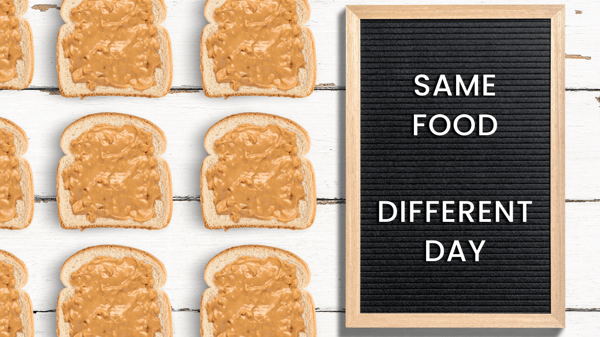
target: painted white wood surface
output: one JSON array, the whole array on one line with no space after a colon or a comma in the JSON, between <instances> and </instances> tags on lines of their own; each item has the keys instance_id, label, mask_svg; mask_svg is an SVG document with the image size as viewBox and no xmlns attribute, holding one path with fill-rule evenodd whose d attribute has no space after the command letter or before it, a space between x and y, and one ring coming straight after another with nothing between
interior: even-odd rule
<instances>
[{"instance_id":1,"label":"painted white wood surface","mask_svg":"<svg viewBox=\"0 0 600 337\"><path fill-rule=\"evenodd\" d=\"M206 288L203 276L204 266L215 255L228 247L246 244L272 245L291 251L306 261L311 269L312 277L308 288L319 311L344 311L345 205L318 205L315 223L308 229L303 231L250 229L233 229L226 232L206 229L203 224L199 202L175 202L172 222L167 228L157 231L122 229L89 229L82 231L68 231L61 228L57 218L56 202L36 203L33 222L28 229L20 231L5 231L0 237L0 248L11 252L26 262L31 278L25 288L32 296L35 311L55 310L58 293L63 287L59 279L60 268L65 260L80 249L99 244L114 244L130 246L148 251L161 260L167 268L168 276L164 290L168 293L174 310L198 309L202 293ZM596 220L600 210L600 203L594 202L567 203L566 212L567 240L567 297L566 306L571 309L598 308L598 289L600 285L600 269L596 259L600 254L600 245L596 244L600 229Z\"/></svg>"},{"instance_id":2,"label":"painted white wood surface","mask_svg":"<svg viewBox=\"0 0 600 337\"><path fill-rule=\"evenodd\" d=\"M66 99L58 95L50 95L44 91L0 91L4 111L0 115L10 119L25 129L30 141L30 147L25 156L33 166L36 196L56 196L56 166L63 154L58 142L65 127L77 119L90 113L105 112L119 112L137 115L148 119L160 127L166 134L168 141L167 151L163 156L169 163L173 172L174 196L199 196L199 174L202 161L206 154L203 143L205 134L209 127L222 118L235 113L253 111L277 114L295 120L307 130L311 138L311 149L307 156L314 165L317 182L317 194L319 198L343 198L345 194L345 142L344 137L345 91L315 91L309 98L299 99L250 97L246 98L212 99L205 97L202 91L195 93L175 93L156 100L116 97L89 97L85 99ZM590 167L600 167L600 131L600 104L596 99L600 92L590 91L567 91L566 96L566 182L566 198L571 200L600 199L600 175ZM20 112L24 105L27 113Z\"/></svg>"},{"instance_id":3,"label":"painted white wood surface","mask_svg":"<svg viewBox=\"0 0 600 337\"><path fill-rule=\"evenodd\" d=\"M586 312L567 312L566 319L568 328L563 330L555 329L491 329L485 330L477 329L349 329L344 326L344 313L317 312L318 335L322 337L338 336L345 337L469 337L564 337L600 336L600 326L597 321L597 314ZM195 312L173 312L174 336L200 336L200 326L199 313ZM55 337L56 319L54 313L37 313L35 317L35 337Z\"/></svg>"},{"instance_id":4,"label":"painted white wood surface","mask_svg":"<svg viewBox=\"0 0 600 337\"><path fill-rule=\"evenodd\" d=\"M591 57L591 60L579 59L568 59L566 64L567 88L600 88L597 77L588 75L600 72L600 44L596 43L600 34L600 27L597 23L600 7L597 1L591 0L546 1L540 0L498 0L492 2L498 4L529 4L566 3L566 50L567 54ZM318 70L317 83L331 83L344 86L345 79L345 4L423 4L419 1L353 0L349 1L329 0L309 0L312 11L311 17L307 24L314 33L317 53ZM203 11L205 0L165 0L168 10L167 18L163 25L168 29L173 43L174 66L173 87L201 87L200 68L200 48L199 43L202 29L207 22L203 15ZM30 8L24 17L30 21L34 35L36 67L32 85L39 87L56 87L56 38L58 30L63 23L58 10L41 7L44 11ZM475 4L490 3L489 1L473 0L438 0L429 3L436 4ZM41 4L60 5L61 0L31 0L29 6L34 7ZM576 15L576 10L583 13Z\"/></svg>"},{"instance_id":5,"label":"painted white wood surface","mask_svg":"<svg viewBox=\"0 0 600 337\"><path fill-rule=\"evenodd\" d=\"M173 304L175 336L199 336L199 312L184 309L197 310L204 289L203 270L207 261L222 250L239 244L266 244L289 250L304 258L312 270L312 280L308 288L317 303L318 336L600 336L600 268L596 258L600 255L599 237L600 195L600 178L597 171L600 166L600 102L595 98L600 96L600 29L598 0L573 1L497 0L498 4L531 3L567 3L567 54L591 58L567 59L567 91L566 141L567 199L588 202L567 202L567 309L567 330L517 329L493 330L471 329L445 330L345 329L343 321L344 299L344 205L319 205L315 225L304 231L245 229L223 232L204 229L199 202L175 201L172 223L164 230L154 231L111 229L92 229L81 232L62 230L58 222L55 202L36 203L33 224L24 231L0 231L0 248L10 251L25 261L30 271L30 280L26 288L33 300L37 336L55 336L55 305L60 288L59 271L64 260L80 249L93 245L110 243L132 246L149 251L164 262L168 270L167 291ZM312 146L308 156L316 170L318 198L326 199L345 198L344 141L345 95L344 90L316 91L307 99L260 98L207 99L201 91L173 93L161 99L107 98L65 99L44 90L56 88L56 34L63 23L58 10L39 5L60 5L61 0L31 0L26 16L33 28L36 56L36 67L32 87L24 91L0 91L0 116L11 119L25 129L30 139L30 148L25 157L32 163L36 196L55 197L56 167L62 152L58 143L63 129L77 118L91 113L111 111L135 114L151 120L165 131L169 146L164 156L171 165L175 195L197 197L199 193L199 170L206 153L203 147L204 134L213 123L230 114L247 111L274 113L293 119L307 129L312 139ZM318 83L331 83L339 89L345 85L345 4L424 4L420 1L351 0L310 0L312 14L308 24L317 39ZM197 88L201 86L199 63L199 38L206 21L203 15L204 0L166 0L169 13L164 25L169 30L173 43L174 65L174 88ZM473 0L437 0L436 4L477 4L490 2Z\"/></svg>"}]
</instances>

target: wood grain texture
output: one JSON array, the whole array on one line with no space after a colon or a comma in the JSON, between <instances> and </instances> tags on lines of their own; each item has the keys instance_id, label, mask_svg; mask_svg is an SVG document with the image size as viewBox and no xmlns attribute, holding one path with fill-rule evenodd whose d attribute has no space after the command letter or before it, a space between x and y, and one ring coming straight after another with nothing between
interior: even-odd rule
<instances>
[{"instance_id":1,"label":"wood grain texture","mask_svg":"<svg viewBox=\"0 0 600 337\"><path fill-rule=\"evenodd\" d=\"M551 172L550 186L551 194L551 233L550 237L551 249L551 314L555 327L565 327L565 201L565 144L565 60L563 56L565 52L565 35L564 31L565 17L565 6L550 6L556 12L552 15L551 24L551 72L552 76L551 87L551 154L550 158Z\"/></svg>"},{"instance_id":2,"label":"wood grain texture","mask_svg":"<svg viewBox=\"0 0 600 337\"><path fill-rule=\"evenodd\" d=\"M529 6L519 5L504 6L488 5L456 6L417 5L413 6L347 6L347 21L346 43L347 49L347 108L346 112L347 204L347 224L346 243L347 247L346 260L346 283L347 287L346 302L346 327L482 327L505 328L524 327L528 328L543 327L563 328L565 324L565 258L564 251L565 139L564 116L565 112L564 55L565 38L564 33L565 9L562 5ZM360 72L360 20L374 19L509 19L514 18L551 19L551 102L550 106L551 116L550 162L551 180L550 190L551 198L551 283L551 314L479 313L384 313L361 312L361 275L361 261L366 264L367 259L360 256L361 245L360 234L363 229L360 208L365 206L360 201L360 176L361 159L360 148L361 91Z\"/></svg>"},{"instance_id":3,"label":"wood grain texture","mask_svg":"<svg viewBox=\"0 0 600 337\"><path fill-rule=\"evenodd\" d=\"M62 229L57 219L56 202L38 203L31 227L21 231L1 231L0 248L18 256L26 264L30 277L24 289L31 295L35 311L55 310L58 293L63 287L60 280L60 268L66 259L83 248L103 244L125 245L144 250L157 257L167 268L167 283L163 288L167 293L175 310L199 309L201 295L207 286L202 278L206 263L215 255L227 248L245 244L269 245L288 250L302 258L309 265L312 277L307 290L312 294L318 311L345 311L345 226L344 205L319 205L314 225L304 231L293 231L282 229L234 229L227 231L206 229L202 222L200 202L175 202L172 223L164 229L157 231L126 229L87 229L83 231L67 231ZM584 309L599 308L597 290L600 286L597 258L600 254L600 246L596 243L600 230L596 220L600 211L600 203L596 202L566 204L566 307L570 309Z\"/></svg>"},{"instance_id":4,"label":"wood grain texture","mask_svg":"<svg viewBox=\"0 0 600 337\"><path fill-rule=\"evenodd\" d=\"M537 337L552 336L569 337L598 336L600 332L600 327L597 323L600 313L587 313L567 312L567 319L568 329L561 330L555 329L438 329L352 329L344 327L344 313L316 312L318 330L318 335L325 337L335 336L344 337L472 337ZM174 336L184 336L193 337L200 336L200 321L198 312L188 311L190 312L173 312L173 329ZM54 312L47 312L35 314L35 331L36 337L55 337L56 321Z\"/></svg>"},{"instance_id":5,"label":"wood grain texture","mask_svg":"<svg viewBox=\"0 0 600 337\"><path fill-rule=\"evenodd\" d=\"M167 229L155 232L113 229L98 229L79 232L62 230L58 221L55 202L37 203L32 226L21 232L1 231L0 247L18 255L28 266L31 278L25 290L31 293L35 314L37 336L56 336L55 306L60 288L59 271L64 260L80 249L97 244L122 244L148 250L167 265L169 277L165 288L176 310L198 310L201 295L206 286L202 280L205 263L214 255L231 246L252 243L278 246L298 254L309 264L314 278L307 289L316 297L318 336L558 336L600 336L600 312L566 312L568 329L519 329L497 330L467 329L444 330L344 329L344 286L345 206L342 200L332 200L318 208L315 224L305 231L245 229L226 232L208 230L203 227L199 202L185 200L197 200L199 193L199 169L206 154L202 145L205 132L211 125L225 116L244 111L255 111L278 114L294 120L308 130L313 145L308 157L315 166L318 198L345 198L345 83L346 79L345 50L345 6L351 4L382 4L382 0L309 0L313 12L307 25L314 33L318 58L317 91L305 99L256 98L208 99L200 89L200 35L206 21L203 15L204 0L167 1L168 15L164 24L172 38L174 65L173 91L161 99L105 98L67 99L57 96L56 53L56 36L63 22L58 13L62 0L33 0L25 16L32 26L36 53L34 79L29 89L24 91L0 91L3 107L0 116L11 119L24 128L30 138L30 148L25 157L31 162L34 173L36 195L50 201L55 194L56 167L62 154L58 142L63 129L76 119L90 113L113 111L138 115L153 121L166 132L168 140L166 158L171 163L176 199L173 220ZM523 4L566 3L566 55L582 55L582 59L566 59L566 198L573 200L600 200L600 176L596 173L600 163L600 105L596 99L600 92L600 44L596 43L600 33L598 0L522 0ZM598 292L600 281L597 258L600 254L598 216L600 212L600 202L568 202L566 209L566 310L593 310L600 307ZM200 336L199 311L174 312L174 336ZM438 0L437 4L478 4L481 0ZM396 0L394 4L415 4L414 0ZM513 0L497 0L495 4L515 4Z\"/></svg>"},{"instance_id":6,"label":"wood grain texture","mask_svg":"<svg viewBox=\"0 0 600 337\"><path fill-rule=\"evenodd\" d=\"M361 147L360 120L361 97L360 88L360 63L360 19L349 6L346 12L346 109L346 194L347 201L346 214L346 247L358 247L352 250L346 250L346 326L355 326L357 316L360 312L360 257L360 222L361 218L360 211L360 180L361 174L360 151Z\"/></svg>"},{"instance_id":7,"label":"wood grain texture","mask_svg":"<svg viewBox=\"0 0 600 337\"><path fill-rule=\"evenodd\" d=\"M59 142L63 130L76 119L88 114L108 111L126 113L144 117L159 126L167 136L167 150L163 157L169 162L173 177L174 196L200 196L199 174L202 161L207 154L203 146L204 135L213 124L225 117L235 113L253 111L276 114L293 120L307 130L311 138L312 146L307 158L313 163L316 175L318 198L345 198L345 91L317 91L307 98L295 100L263 97L220 99L209 99L201 93L175 93L156 100L113 97L100 98L94 97L72 100L38 91L1 91L0 96L6 109L0 115L13 121L22 127L28 135L30 143L28 151L24 156L31 164L34 176L36 196L56 196L56 168L62 155ZM600 105L596 99L600 92L579 91L575 92L567 91L565 129L566 137L566 200L587 200L600 199L600 176L592 167L600 167L600 153L597 149L600 139Z\"/></svg>"}]
</instances>

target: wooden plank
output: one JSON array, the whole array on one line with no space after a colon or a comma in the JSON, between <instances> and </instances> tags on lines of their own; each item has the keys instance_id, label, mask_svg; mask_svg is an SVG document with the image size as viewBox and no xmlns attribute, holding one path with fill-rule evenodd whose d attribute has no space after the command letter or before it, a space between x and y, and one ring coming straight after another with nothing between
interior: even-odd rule
<instances>
[{"instance_id":1,"label":"wooden plank","mask_svg":"<svg viewBox=\"0 0 600 337\"><path fill-rule=\"evenodd\" d=\"M0 115L13 121L24 129L30 140L29 151L24 155L31 163L34 174L35 194L39 196L56 196L56 168L63 153L59 146L60 137L64 129L75 120L87 114L101 112L118 112L132 114L148 119L160 127L166 134L168 141L167 150L163 156L169 163L173 174L174 196L200 196L199 178L202 161L207 154L204 148L204 137L207 130L220 119L239 112L260 112L277 114L294 120L307 130L311 139L311 149L306 157L312 162L316 173L317 193L318 198L337 198L343 195L343 143L344 128L342 122L344 93L320 91L303 100L295 100L293 105L287 98L255 97L247 99L210 99L199 93L171 94L163 99L154 100L117 97L89 97L83 100L71 100L37 91L8 91L0 93L4 106Z\"/></svg>"},{"instance_id":2,"label":"wooden plank","mask_svg":"<svg viewBox=\"0 0 600 337\"><path fill-rule=\"evenodd\" d=\"M600 25L597 25L597 3L592 0L547 1L531 0L522 0L520 4L566 3L567 24L566 29L566 53L570 55L579 55L583 58L567 58L567 88L600 88L597 77L588 75L600 72L600 44L594 42L600 34ZM168 14L164 25L169 31L173 45L174 67L173 88L201 87L199 43L202 29L207 22L203 15L204 0L191 0L188 1L167 2ZM311 16L307 24L314 33L318 59L317 83L323 84L332 83L337 86L344 86L345 76L344 54L345 6L356 1L310 0ZM35 73L31 87L57 87L56 67L56 35L63 22L57 9L39 5L51 5L60 6L61 0L36 0L29 3L30 8L24 17L30 21L33 31L36 56ZM364 5L381 4L381 0L366 0L359 2ZM479 4L480 0L463 0L460 4ZM435 4L456 4L451 0L440 0ZM499 0L495 4L515 4L510 0ZM409 1L396 1L396 4L415 4ZM583 12L576 15L576 10Z\"/></svg>"},{"instance_id":3,"label":"wooden plank","mask_svg":"<svg viewBox=\"0 0 600 337\"><path fill-rule=\"evenodd\" d=\"M62 152L59 146L59 139L65 127L78 118L90 113L105 112L119 112L137 115L150 120L163 129L168 137L168 147L164 156L171 165L175 196L199 196L199 169L206 152L203 147L203 138L209 127L222 118L234 113L253 111L277 114L294 120L304 127L311 137L312 145L307 157L311 160L315 168L317 183L317 197L322 198L345 198L345 192L345 102L345 91L317 91L307 98L291 101L285 98L253 97L244 99L234 98L226 100L210 99L199 93L176 93L157 100L110 97L90 97L83 100L71 100L37 91L2 91L0 95L4 107L0 115L15 122L27 132L30 142L29 151L24 155L31 163L34 176L35 192L37 196L56 196L56 168ZM566 92L566 199L600 199L600 178L595 169L600 166L600 151L596 151L600 140L600 105L596 99L600 92Z\"/></svg>"},{"instance_id":4,"label":"wooden plank","mask_svg":"<svg viewBox=\"0 0 600 337\"><path fill-rule=\"evenodd\" d=\"M564 5L547 5L541 6L519 5L502 6L492 5L465 5L455 6L421 5L401 6L387 5L365 6L361 5L347 7L347 136L347 226L346 323L346 327L440 327L476 327L509 328L515 327L530 328L544 327L562 328L565 324L565 263L564 246L565 138L564 121L565 105L564 68L565 62L564 55L565 37L564 31L565 9ZM551 250L551 310L550 314L464 313L365 313L360 311L361 298L360 285L361 278L360 267L362 261L359 253L361 245L360 196L360 145L360 110L360 27L361 20L378 19L511 19L514 18L551 19L551 129L551 149L550 162L551 182L550 186L551 206L551 234L550 238Z\"/></svg>"},{"instance_id":5,"label":"wooden plank","mask_svg":"<svg viewBox=\"0 0 600 337\"><path fill-rule=\"evenodd\" d=\"M357 247L346 251L346 312L346 326L354 326L360 310L360 229L361 211L360 195L361 187L361 164L360 160L361 142L360 124L361 120L360 112L361 102L360 80L361 74L360 19L349 6L346 12L346 64L347 68L346 115L346 196L347 200L346 215L346 247Z\"/></svg>"},{"instance_id":6,"label":"wooden plank","mask_svg":"<svg viewBox=\"0 0 600 337\"><path fill-rule=\"evenodd\" d=\"M230 247L245 244L258 244L275 246L295 253L308 263L312 276L308 289L313 296L316 307L321 311L337 311L344 310L345 279L344 275L345 253L345 228L344 205L319 205L314 225L308 229L300 231L255 229L234 229L226 231L204 229L199 202L175 202L172 222L167 228L157 231L114 229L87 229L83 231L68 231L61 228L57 218L56 203L37 203L32 225L23 231L1 231L0 248L13 253L25 262L31 278L25 288L31 295L34 310L39 311L55 310L58 293L63 287L59 279L60 268L67 258L81 249L98 244L116 244L130 246L148 251L157 257L167 266L168 278L164 289L169 295L174 309L198 309L202 293L207 288L203 278L203 271L206 264L213 256ZM600 254L600 245L596 244L600 233L597 218L600 213L600 202L588 203L567 203L566 222L566 264L567 268L566 281L567 308L598 308L598 298L594 295L600 287L597 258Z\"/></svg>"},{"instance_id":7,"label":"wooden plank","mask_svg":"<svg viewBox=\"0 0 600 337\"><path fill-rule=\"evenodd\" d=\"M344 313L317 312L317 335L327 337L331 336L350 337L394 337L398 336L409 337L478 337L485 336L508 337L533 337L554 336L558 334L562 337L599 336L600 332L600 327L597 323L600 318L600 312L566 312L567 328L562 330L552 329L432 329L352 329L344 327ZM199 312L173 312L173 328L174 336L182 337L199 336L200 326ZM54 312L35 313L35 337L56 337L56 318Z\"/></svg>"},{"instance_id":8,"label":"wooden plank","mask_svg":"<svg viewBox=\"0 0 600 337\"><path fill-rule=\"evenodd\" d=\"M554 327L565 328L565 205L563 201L565 197L565 74L565 60L563 56L565 52L565 6L552 6L555 12L551 20L552 39L551 46L551 72L552 76L551 87L551 157L550 161L551 169L551 233L550 237L551 251L551 314L556 323Z\"/></svg>"}]
</instances>

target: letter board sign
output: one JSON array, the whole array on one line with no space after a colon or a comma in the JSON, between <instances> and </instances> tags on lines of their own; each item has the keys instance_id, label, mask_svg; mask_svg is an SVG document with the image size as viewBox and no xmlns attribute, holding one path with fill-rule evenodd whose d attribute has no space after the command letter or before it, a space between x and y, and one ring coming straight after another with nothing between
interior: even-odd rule
<instances>
[{"instance_id":1,"label":"letter board sign","mask_svg":"<svg viewBox=\"0 0 600 337\"><path fill-rule=\"evenodd\" d=\"M346 324L350 327L562 327L564 321L564 6L347 6L347 96L346 135L347 161Z\"/></svg>"}]
</instances>

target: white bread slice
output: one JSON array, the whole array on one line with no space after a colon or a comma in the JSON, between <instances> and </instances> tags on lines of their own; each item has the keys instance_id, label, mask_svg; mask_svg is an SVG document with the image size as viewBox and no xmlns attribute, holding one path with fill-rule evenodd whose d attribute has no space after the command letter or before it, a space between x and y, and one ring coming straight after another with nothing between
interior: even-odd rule
<instances>
[{"instance_id":1,"label":"white bread slice","mask_svg":"<svg viewBox=\"0 0 600 337\"><path fill-rule=\"evenodd\" d=\"M20 288L25 286L28 280L28 272L24 263L14 255L6 251L0 250L0 260L13 266L16 283L15 288L18 289L19 295L19 302L21 310L20 317L23 327L23 332L17 333L17 337L34 337L34 320L31 300L27 292Z\"/></svg>"},{"instance_id":2,"label":"white bread slice","mask_svg":"<svg viewBox=\"0 0 600 337\"><path fill-rule=\"evenodd\" d=\"M167 9L163 0L152 0L154 19L154 25L156 25L158 30L158 37L160 45L159 54L162 66L156 69L154 75L155 85L143 91L139 91L131 87L124 89L117 88L109 86L97 86L94 91L88 89L85 83L73 83L72 74L70 68L69 59L64 57L63 43L63 39L71 33L75 27L74 23L70 19L71 10L77 7L84 0L63 0L60 11L61 15L65 23L61 28L58 34L57 41L57 65L59 88L63 97L113 96L156 97L162 97L168 94L172 82L173 70L171 41L168 32L164 27L159 25L165 20L167 13Z\"/></svg>"},{"instance_id":3,"label":"white bread slice","mask_svg":"<svg viewBox=\"0 0 600 337\"><path fill-rule=\"evenodd\" d=\"M161 332L149 337L173 337L171 305L167 294L161 289L165 284L167 277L167 272L165 267L162 262L152 255L144 251L128 247L113 245L100 245L84 249L74 254L66 260L61 269L60 278L65 288L60 291L57 303L57 333L58 337L70 337L70 323L65 321L62 308L64 302L68 300L73 296L75 289L70 283L70 277L72 273L78 270L85 264L100 256L114 258L132 257L144 263L151 265L153 270L154 286L158 294L158 303L160 308L159 319L161 323Z\"/></svg>"},{"instance_id":4,"label":"white bread slice","mask_svg":"<svg viewBox=\"0 0 600 337\"><path fill-rule=\"evenodd\" d=\"M66 229L80 229L100 227L159 229L166 227L170 221L172 215L173 201L172 183L170 169L165 159L158 157L166 151L167 140L162 130L148 120L135 116L117 113L99 113L85 116L75 121L66 128L61 137L61 147L66 156L62 157L59 163L57 171L57 199L59 219L62 227ZM156 214L152 219L142 223L138 223L132 219L124 220L119 220L108 218L98 218L93 223L87 220L86 215L74 215L70 201L69 190L65 190L62 175L63 170L74 162L74 156L69 149L71 142L97 124L105 124L117 126L128 125L133 125L147 132L151 132L153 136L154 154L158 161L158 169L160 177L159 185L161 196L160 200L155 201L154 209Z\"/></svg>"},{"instance_id":5,"label":"white bread slice","mask_svg":"<svg viewBox=\"0 0 600 337\"><path fill-rule=\"evenodd\" d=\"M6 82L0 82L0 89L12 89L14 90L27 88L30 84L32 80L34 71L34 49L32 31L28 21L20 16L24 15L28 8L28 0L13 0L16 8L15 16L19 17L19 30L21 38L20 45L23 55L22 59L17 61L17 76L14 78Z\"/></svg>"},{"instance_id":6,"label":"white bread slice","mask_svg":"<svg viewBox=\"0 0 600 337\"><path fill-rule=\"evenodd\" d=\"M308 291L304 289L310 281L310 271L308 265L298 256L290 252L278 248L258 245L245 245L230 248L220 253L211 259L206 266L204 272L204 277L205 281L209 287L203 294L201 301L201 335L204 337L217 337L214 333L214 324L208 321L207 303L218 295L218 287L213 283L214 275L225 267L239 258L246 256L263 259L269 257L277 257L286 262L295 265L298 279L298 287L301 291L302 295L303 312L302 316L305 324L305 332L300 334L301 337L316 337L317 333L315 306L312 297Z\"/></svg>"},{"instance_id":7,"label":"white bread slice","mask_svg":"<svg viewBox=\"0 0 600 337\"><path fill-rule=\"evenodd\" d=\"M14 136L14 142L16 149L15 155L19 160L20 185L23 195L22 200L17 200L16 209L17 207L17 216L6 222L0 222L0 228L11 229L23 229L29 226L31 223L34 211L34 194L33 177L31 167L29 163L25 158L21 157L28 150L28 139L26 133L19 126L7 119L0 118L0 129L10 131Z\"/></svg>"},{"instance_id":8,"label":"white bread slice","mask_svg":"<svg viewBox=\"0 0 600 337\"><path fill-rule=\"evenodd\" d=\"M315 86L317 69L315 41L311 30L304 25L309 19L311 12L310 7L307 0L296 0L296 6L298 17L297 25L301 25L303 46L302 53L304 57L305 66L299 69L299 81L300 85L292 89L285 91L281 90L276 87L265 89L252 86L242 86L237 91L232 89L229 83L218 83L214 71L214 59L208 57L207 41L208 37L212 36L219 28L213 17L215 10L224 4L227 0L207 0L204 9L204 14L209 23L203 30L201 38L201 68L203 89L206 96L211 97L252 96L271 96L299 98L309 96L313 91Z\"/></svg>"},{"instance_id":9,"label":"white bread slice","mask_svg":"<svg viewBox=\"0 0 600 337\"><path fill-rule=\"evenodd\" d=\"M316 214L316 184L314 170L310 161L303 156L307 154L310 148L310 139L306 130L293 121L279 116L261 113L241 113L224 118L212 126L205 135L204 146L209 155L204 159L201 170L201 192L202 214L205 227L211 229L224 229L249 227L268 228L306 229L313 224ZM218 163L218 156L213 150L214 143L228 132L234 129L241 124L249 124L259 126L274 124L295 133L298 149L298 155L302 160L303 185L305 194L305 198L299 201L299 209L300 217L286 223L276 219L268 220L263 220L251 218L241 218L237 223L230 219L230 215L221 215L217 214L214 201L214 192L208 188L207 177L207 170Z\"/></svg>"}]
</instances>

